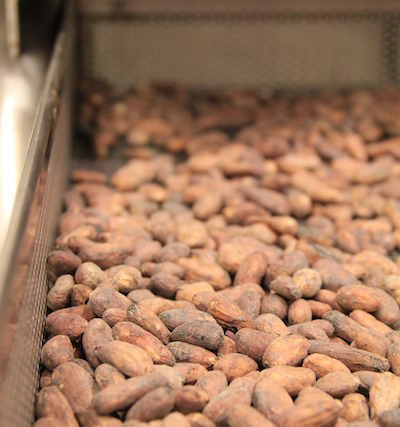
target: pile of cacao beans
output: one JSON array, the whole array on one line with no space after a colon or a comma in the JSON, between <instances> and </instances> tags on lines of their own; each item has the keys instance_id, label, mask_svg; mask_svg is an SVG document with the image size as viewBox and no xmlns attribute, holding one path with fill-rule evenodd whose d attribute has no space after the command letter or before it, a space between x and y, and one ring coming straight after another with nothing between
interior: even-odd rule
<instances>
[{"instance_id":1,"label":"pile of cacao beans","mask_svg":"<svg viewBox=\"0 0 400 427\"><path fill-rule=\"evenodd\" d=\"M50 288L47 298L46 339L42 349L40 387L36 404L37 427L400 427L400 90L389 88L336 93L263 95L243 90L189 90L167 83L138 86L116 98L105 85L89 80L83 84L79 118L80 125L91 133L99 161L106 162L115 145L123 145L124 164L109 176L97 170L75 169L71 175L71 186L64 195L65 209L58 222L59 232L53 251L49 254Z\"/></svg>"}]
</instances>

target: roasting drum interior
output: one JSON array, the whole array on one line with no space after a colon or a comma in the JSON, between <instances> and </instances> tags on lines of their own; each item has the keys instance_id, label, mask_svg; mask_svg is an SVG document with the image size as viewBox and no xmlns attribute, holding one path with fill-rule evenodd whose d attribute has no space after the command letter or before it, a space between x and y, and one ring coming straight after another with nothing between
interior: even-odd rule
<instances>
[{"instance_id":1,"label":"roasting drum interior","mask_svg":"<svg viewBox=\"0 0 400 427\"><path fill-rule=\"evenodd\" d=\"M14 285L2 300L2 341L10 330L9 346L1 346L5 354L1 368L2 379L0 425L24 427L32 424L34 399L38 384L39 355L42 341L47 287L46 257L54 242L57 216L61 210L61 199L66 180L72 115L71 100L75 88L72 82L72 71L77 68L79 78L88 77L106 81L120 93L137 84L147 84L157 81L171 81L190 88L250 88L268 93L278 90L293 92L326 89L340 90L367 87L397 86L400 82L400 5L395 1L280 1L224 1L138 1L80 0L76 11L69 11L61 24L58 57L50 66L42 100L42 114L37 114L36 131L32 135L33 151L38 140L46 138L46 155L39 156L41 166L31 178L30 195L37 194L28 208L39 207L33 229L28 227L28 215L23 216L19 228L32 233L29 257L21 255L22 236L8 264L7 282ZM74 148L71 162L74 166L90 167L111 172L123 161L116 155L106 164L96 163L88 154L87 141L79 140L80 145ZM68 48L76 33L78 41L74 50Z\"/></svg>"}]
</instances>

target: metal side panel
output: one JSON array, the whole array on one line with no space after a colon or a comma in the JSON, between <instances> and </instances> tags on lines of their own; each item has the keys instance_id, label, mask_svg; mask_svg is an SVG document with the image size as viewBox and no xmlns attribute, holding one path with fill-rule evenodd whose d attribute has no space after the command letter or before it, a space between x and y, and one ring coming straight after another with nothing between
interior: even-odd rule
<instances>
[{"instance_id":1,"label":"metal side panel","mask_svg":"<svg viewBox=\"0 0 400 427\"><path fill-rule=\"evenodd\" d=\"M39 100L54 43L55 32L62 5L59 0L53 0L49 6L47 0L36 0L34 9L24 0L0 0L0 258L2 251L20 178L22 173Z\"/></svg>"},{"instance_id":2,"label":"metal side panel","mask_svg":"<svg viewBox=\"0 0 400 427\"><path fill-rule=\"evenodd\" d=\"M74 30L72 1L65 10L61 31L57 38L38 108L29 148L18 191L4 251L0 264L0 425L11 427L29 427L34 420L34 410L35 396L38 386L40 350L43 339L44 325L46 310L46 297L48 285L46 259L54 240L57 219L61 210L61 196L65 186L69 156L71 133L71 118Z\"/></svg>"}]
</instances>

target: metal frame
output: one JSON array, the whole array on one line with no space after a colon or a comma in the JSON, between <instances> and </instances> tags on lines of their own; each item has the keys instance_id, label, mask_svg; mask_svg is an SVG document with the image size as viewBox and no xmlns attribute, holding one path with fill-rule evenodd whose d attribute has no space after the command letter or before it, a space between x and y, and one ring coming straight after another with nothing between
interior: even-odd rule
<instances>
[{"instance_id":1,"label":"metal frame","mask_svg":"<svg viewBox=\"0 0 400 427\"><path fill-rule=\"evenodd\" d=\"M0 261L0 358L0 426L27 427L33 422L35 393L38 383L40 348L43 337L47 290L46 257L52 245L58 215L61 209L61 194L65 185L71 129L71 112L73 76L72 71L75 33L74 2L65 2L66 8L38 108L25 165L19 188L3 255ZM333 13L366 13L379 11L400 13L399 0L345 0L330 1L314 0L284 0L277 2L270 0L171 0L167 2L160 0L135 1L131 0L80 0L80 14L95 18L124 18L149 14L235 13L292 13L310 12Z\"/></svg>"}]
</instances>

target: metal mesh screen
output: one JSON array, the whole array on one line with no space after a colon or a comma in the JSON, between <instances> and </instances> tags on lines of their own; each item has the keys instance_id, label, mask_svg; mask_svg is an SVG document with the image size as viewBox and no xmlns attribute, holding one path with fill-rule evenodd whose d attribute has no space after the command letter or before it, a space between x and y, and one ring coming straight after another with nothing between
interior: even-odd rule
<instances>
[{"instance_id":1,"label":"metal mesh screen","mask_svg":"<svg viewBox=\"0 0 400 427\"><path fill-rule=\"evenodd\" d=\"M290 12L238 14L149 14L135 15L130 18L116 18L89 16L81 17L81 60L83 75L107 80L115 87L121 91L136 83L146 83L156 80L170 80L192 87L254 87L260 89L309 89L326 87L337 88L351 88L361 86L378 86L399 83L400 64L398 60L400 44L399 33L400 13L392 12L367 11L363 12Z\"/></svg>"}]
</instances>

